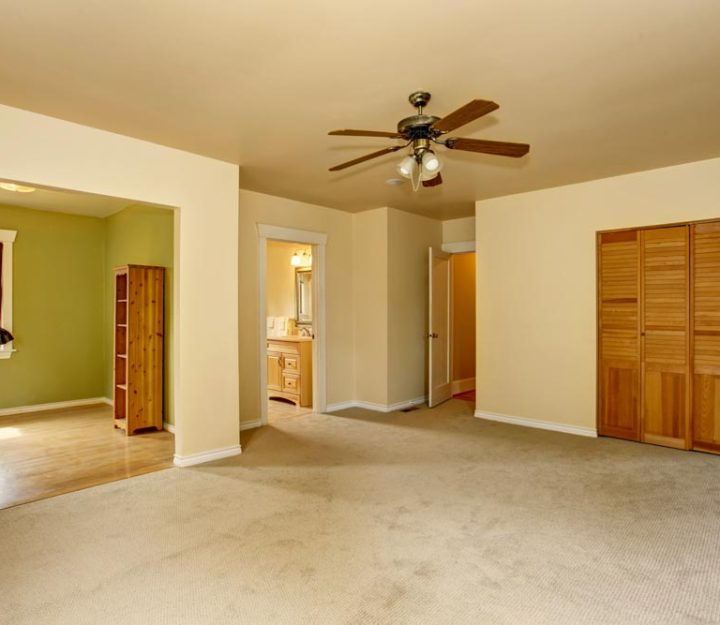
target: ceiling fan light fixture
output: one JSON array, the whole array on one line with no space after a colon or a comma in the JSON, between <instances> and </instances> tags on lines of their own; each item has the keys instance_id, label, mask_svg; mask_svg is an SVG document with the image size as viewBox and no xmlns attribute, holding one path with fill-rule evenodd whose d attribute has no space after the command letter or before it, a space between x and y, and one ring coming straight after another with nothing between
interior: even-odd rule
<instances>
[{"instance_id":1,"label":"ceiling fan light fixture","mask_svg":"<svg viewBox=\"0 0 720 625\"><path fill-rule=\"evenodd\" d=\"M423 173L433 174L434 175L439 173L442 168L442 163L438 156L434 154L433 150L425 150L422 156L421 164L422 164Z\"/></svg>"},{"instance_id":2,"label":"ceiling fan light fixture","mask_svg":"<svg viewBox=\"0 0 720 625\"><path fill-rule=\"evenodd\" d=\"M404 157L401 162L397 166L397 170L400 175L406 178L412 178L413 174L417 167L417 163L415 158L413 155L409 155Z\"/></svg>"}]
</instances>

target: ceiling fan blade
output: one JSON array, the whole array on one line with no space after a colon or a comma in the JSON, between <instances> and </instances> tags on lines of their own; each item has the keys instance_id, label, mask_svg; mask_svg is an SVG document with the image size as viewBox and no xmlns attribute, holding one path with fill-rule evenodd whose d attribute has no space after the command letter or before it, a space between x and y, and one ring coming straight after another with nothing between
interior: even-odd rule
<instances>
[{"instance_id":1,"label":"ceiling fan blade","mask_svg":"<svg viewBox=\"0 0 720 625\"><path fill-rule=\"evenodd\" d=\"M521 157L528 153L530 148L528 144L462 138L451 138L444 141L447 148L481 153L513 157Z\"/></svg>"},{"instance_id":2,"label":"ceiling fan blade","mask_svg":"<svg viewBox=\"0 0 720 625\"><path fill-rule=\"evenodd\" d=\"M388 154L404 148L406 146L395 146L386 148L335 166L330 168L329 171L338 171L365 161Z\"/></svg>"},{"instance_id":3,"label":"ceiling fan blade","mask_svg":"<svg viewBox=\"0 0 720 625\"><path fill-rule=\"evenodd\" d=\"M335 130L328 133L329 135L352 136L378 137L389 138L404 138L396 132L374 131L347 129Z\"/></svg>"},{"instance_id":4,"label":"ceiling fan blade","mask_svg":"<svg viewBox=\"0 0 720 625\"><path fill-rule=\"evenodd\" d=\"M434 187L440 185L443 181L440 173L438 173L437 176L429 180L425 180L421 182L424 187Z\"/></svg>"},{"instance_id":5,"label":"ceiling fan blade","mask_svg":"<svg viewBox=\"0 0 720 625\"><path fill-rule=\"evenodd\" d=\"M443 132L448 132L466 124L491 112L499 108L499 105L492 101L480 100L474 100L432 124L431 128Z\"/></svg>"}]
</instances>

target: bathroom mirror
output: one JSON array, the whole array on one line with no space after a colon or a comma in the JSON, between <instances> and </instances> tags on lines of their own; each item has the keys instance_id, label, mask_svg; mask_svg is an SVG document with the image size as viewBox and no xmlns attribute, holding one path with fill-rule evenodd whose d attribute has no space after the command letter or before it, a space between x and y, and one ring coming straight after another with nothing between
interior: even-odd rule
<instances>
[{"instance_id":1,"label":"bathroom mirror","mask_svg":"<svg viewBox=\"0 0 720 625\"><path fill-rule=\"evenodd\" d=\"M308 268L298 268L295 270L296 292L296 321L298 325L308 325L312 323L312 269Z\"/></svg>"}]
</instances>

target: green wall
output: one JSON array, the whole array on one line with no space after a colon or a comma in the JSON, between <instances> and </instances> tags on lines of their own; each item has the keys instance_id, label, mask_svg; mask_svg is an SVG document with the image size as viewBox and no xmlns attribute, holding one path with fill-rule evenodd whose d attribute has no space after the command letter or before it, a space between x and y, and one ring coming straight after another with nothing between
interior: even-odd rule
<instances>
[{"instance_id":1,"label":"green wall","mask_svg":"<svg viewBox=\"0 0 720 625\"><path fill-rule=\"evenodd\" d=\"M173 210L142 206L131 206L105 219L105 265L106 269L104 319L105 350L108 355L112 354L113 294L112 271L114 267L130 264L150 265L166 267L165 280L165 422L174 423L174 414L172 397L173 311ZM104 395L112 398L112 360L109 355L105 362L105 378Z\"/></svg>"},{"instance_id":2,"label":"green wall","mask_svg":"<svg viewBox=\"0 0 720 625\"><path fill-rule=\"evenodd\" d=\"M103 347L103 305L99 296L104 287L104 224L102 219L4 206L0 206L0 229L18 230L13 249L13 328L15 353L8 360L0 360L0 408L38 404L103 396L104 392L105 370Z\"/></svg>"},{"instance_id":3,"label":"green wall","mask_svg":"<svg viewBox=\"0 0 720 625\"><path fill-rule=\"evenodd\" d=\"M10 359L0 360L0 408L4 408L99 397L112 397L112 330L113 316L112 268L126 264L146 264L166 267L165 289L165 420L174 424L172 399L173 259L173 214L171 210L141 206L132 206L104 219L6 206L0 206L0 228L19 231L13 249L13 327L15 352Z\"/></svg>"}]
</instances>

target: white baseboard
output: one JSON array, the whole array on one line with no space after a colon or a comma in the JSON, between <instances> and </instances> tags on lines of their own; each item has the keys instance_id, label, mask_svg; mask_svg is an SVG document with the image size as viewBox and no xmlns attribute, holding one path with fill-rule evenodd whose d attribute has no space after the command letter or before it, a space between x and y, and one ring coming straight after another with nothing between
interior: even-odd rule
<instances>
[{"instance_id":1,"label":"white baseboard","mask_svg":"<svg viewBox=\"0 0 720 625\"><path fill-rule=\"evenodd\" d=\"M423 404L427 402L427 396L423 395L412 399L394 403L388 405L384 407L384 412L389 412L396 411L415 406Z\"/></svg>"},{"instance_id":2,"label":"white baseboard","mask_svg":"<svg viewBox=\"0 0 720 625\"><path fill-rule=\"evenodd\" d=\"M240 455L242 450L240 445L235 445L228 447L215 450L182 456L174 454L174 465L178 467L187 467L230 457Z\"/></svg>"},{"instance_id":3,"label":"white baseboard","mask_svg":"<svg viewBox=\"0 0 720 625\"><path fill-rule=\"evenodd\" d=\"M0 409L0 416L38 412L38 411L55 410L102 404L106 404L106 398L102 397L91 398L39 404L6 408Z\"/></svg>"},{"instance_id":4,"label":"white baseboard","mask_svg":"<svg viewBox=\"0 0 720 625\"><path fill-rule=\"evenodd\" d=\"M474 416L482 419L533 428L553 431L571 434L588 437L597 437L597 432L596 428L578 426L521 417L512 416L489 412L476 410Z\"/></svg>"},{"instance_id":5,"label":"white baseboard","mask_svg":"<svg viewBox=\"0 0 720 625\"><path fill-rule=\"evenodd\" d=\"M260 419L255 419L257 420L241 422L240 425L240 431L257 428L262 426L262 423Z\"/></svg>"},{"instance_id":6,"label":"white baseboard","mask_svg":"<svg viewBox=\"0 0 720 625\"><path fill-rule=\"evenodd\" d=\"M115 405L113 399L106 397L102 397L104 398L100 398L101 402L111 406Z\"/></svg>"},{"instance_id":7,"label":"white baseboard","mask_svg":"<svg viewBox=\"0 0 720 625\"><path fill-rule=\"evenodd\" d=\"M412 399L390 404L385 404L370 402L359 400L353 400L331 404L327 406L325 412L333 412L350 408L362 408L378 412L386 413L400 410L417 405L425 403L427 400L426 395Z\"/></svg>"},{"instance_id":8,"label":"white baseboard","mask_svg":"<svg viewBox=\"0 0 720 625\"><path fill-rule=\"evenodd\" d=\"M453 381L451 384L451 391L453 395L464 392L474 390L476 383L476 379L473 377Z\"/></svg>"},{"instance_id":9,"label":"white baseboard","mask_svg":"<svg viewBox=\"0 0 720 625\"><path fill-rule=\"evenodd\" d=\"M348 400L350 401L339 402L326 405L325 413L333 412L355 407L358 405L354 400Z\"/></svg>"}]
</instances>

